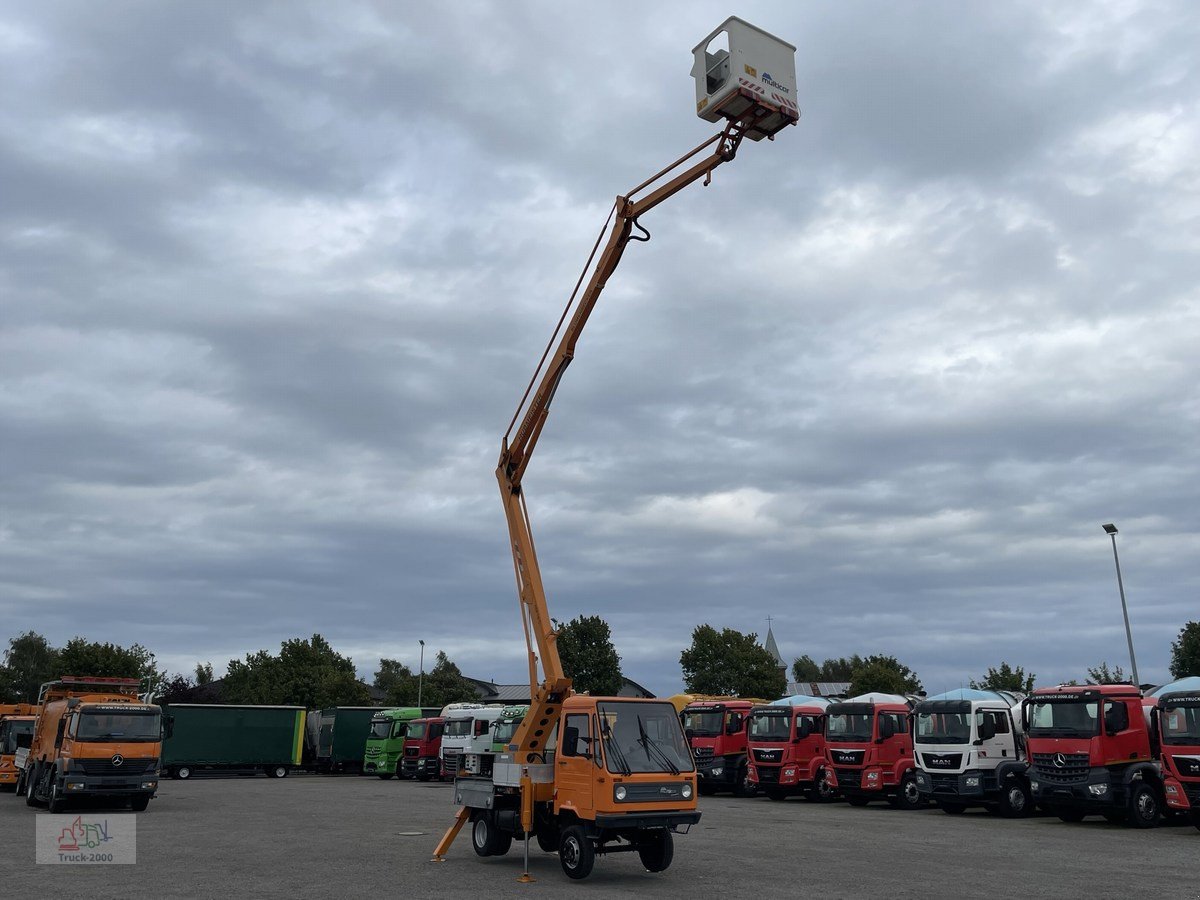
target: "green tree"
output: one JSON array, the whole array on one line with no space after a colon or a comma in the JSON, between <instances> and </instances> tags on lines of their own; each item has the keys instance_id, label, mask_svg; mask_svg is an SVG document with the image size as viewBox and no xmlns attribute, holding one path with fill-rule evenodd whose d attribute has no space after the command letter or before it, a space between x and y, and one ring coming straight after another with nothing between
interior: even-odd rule
<instances>
[{"instance_id":1,"label":"green tree","mask_svg":"<svg viewBox=\"0 0 1200 900\"><path fill-rule=\"evenodd\" d=\"M214 675L213 668L211 663L197 663L194 670L195 676L195 685L205 685L211 683L214 679Z\"/></svg>"},{"instance_id":2,"label":"green tree","mask_svg":"<svg viewBox=\"0 0 1200 900\"><path fill-rule=\"evenodd\" d=\"M62 675L58 665L58 651L51 647L42 635L29 631L11 639L4 655L4 662L0 669L0 702L14 702L33 703L37 702L41 685Z\"/></svg>"},{"instance_id":3,"label":"green tree","mask_svg":"<svg viewBox=\"0 0 1200 900\"><path fill-rule=\"evenodd\" d=\"M599 616L581 616L563 625L555 620L554 625L558 633L557 645L564 672L572 679L574 690L598 696L615 696L624 684L620 666L620 658L612 642L609 624Z\"/></svg>"},{"instance_id":4,"label":"green tree","mask_svg":"<svg viewBox=\"0 0 1200 900\"><path fill-rule=\"evenodd\" d=\"M429 673L425 674L421 698L422 706L443 706L450 703L474 701L478 699L479 695L474 683L464 677L456 664L442 651L438 651L435 664Z\"/></svg>"},{"instance_id":5,"label":"green tree","mask_svg":"<svg viewBox=\"0 0 1200 900\"><path fill-rule=\"evenodd\" d=\"M822 664L820 670L820 677L816 680L826 682L848 682L852 680L854 670L863 664L862 658L856 654L849 658L828 658Z\"/></svg>"},{"instance_id":6,"label":"green tree","mask_svg":"<svg viewBox=\"0 0 1200 900\"><path fill-rule=\"evenodd\" d=\"M320 634L314 634L311 639L293 639L282 642L279 656L275 656L264 650L246 656L245 661L231 660L224 681L224 695L230 703L301 705L311 710L334 706L366 705L371 701L366 686L358 679L351 659L336 652Z\"/></svg>"},{"instance_id":7,"label":"green tree","mask_svg":"<svg viewBox=\"0 0 1200 900\"><path fill-rule=\"evenodd\" d=\"M155 654L136 642L127 648L108 642L93 642L77 636L69 641L59 652L58 664L63 674L92 677L118 677L142 679L144 689L160 695L167 679L166 675L158 670Z\"/></svg>"},{"instance_id":8,"label":"green tree","mask_svg":"<svg viewBox=\"0 0 1200 900\"><path fill-rule=\"evenodd\" d=\"M986 675L978 681L970 680L970 686L975 689L982 690L1002 690L1018 692L1027 694L1033 691L1036 677L1033 673L1027 675L1022 667L1013 668L1006 661L1002 661L999 667L989 667Z\"/></svg>"},{"instance_id":9,"label":"green tree","mask_svg":"<svg viewBox=\"0 0 1200 900\"><path fill-rule=\"evenodd\" d=\"M1129 683L1129 679L1125 674L1121 666L1117 665L1110 670L1108 663L1104 661L1098 666L1087 670L1088 684L1122 684Z\"/></svg>"},{"instance_id":10,"label":"green tree","mask_svg":"<svg viewBox=\"0 0 1200 900\"><path fill-rule=\"evenodd\" d=\"M1177 679L1192 676L1200 676L1200 621L1190 621L1181 630L1178 638L1172 645L1170 670L1172 677Z\"/></svg>"},{"instance_id":11,"label":"green tree","mask_svg":"<svg viewBox=\"0 0 1200 900\"><path fill-rule=\"evenodd\" d=\"M416 706L418 699L418 679L407 666L395 660L380 659L380 668L376 671L373 685L385 694L384 703L389 706ZM424 704L424 697L420 698Z\"/></svg>"},{"instance_id":12,"label":"green tree","mask_svg":"<svg viewBox=\"0 0 1200 900\"><path fill-rule=\"evenodd\" d=\"M871 692L878 692L896 694L916 693L922 689L921 683L914 672L894 657L876 654L865 658L854 657L859 663L852 671L850 696Z\"/></svg>"},{"instance_id":13,"label":"green tree","mask_svg":"<svg viewBox=\"0 0 1200 900\"><path fill-rule=\"evenodd\" d=\"M785 674L780 670L774 657L759 644L756 633L745 634L726 627L720 632L706 624L694 628L691 645L681 653L680 659L686 691L696 693L773 699L781 696L786 688Z\"/></svg>"},{"instance_id":14,"label":"green tree","mask_svg":"<svg viewBox=\"0 0 1200 900\"><path fill-rule=\"evenodd\" d=\"M813 659L807 654L793 660L792 671L793 680L799 682L816 682L822 680L821 673L821 669Z\"/></svg>"}]
</instances>

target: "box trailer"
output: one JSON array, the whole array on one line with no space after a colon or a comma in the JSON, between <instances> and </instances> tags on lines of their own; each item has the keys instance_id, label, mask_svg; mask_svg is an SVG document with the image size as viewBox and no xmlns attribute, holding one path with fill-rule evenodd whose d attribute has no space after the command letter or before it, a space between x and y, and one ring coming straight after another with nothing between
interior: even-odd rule
<instances>
[{"instance_id":1,"label":"box trailer","mask_svg":"<svg viewBox=\"0 0 1200 900\"><path fill-rule=\"evenodd\" d=\"M164 707L164 715L172 717L173 727L172 736L163 743L162 769L172 778L186 779L201 771L214 771L250 773L261 771L272 777L282 778L301 762L306 712L302 706L291 706L201 704L169 704Z\"/></svg>"},{"instance_id":2,"label":"box trailer","mask_svg":"<svg viewBox=\"0 0 1200 900\"><path fill-rule=\"evenodd\" d=\"M319 773L362 772L367 739L370 732L373 716L388 707L332 707L313 712L309 715L317 717L315 767Z\"/></svg>"}]
</instances>

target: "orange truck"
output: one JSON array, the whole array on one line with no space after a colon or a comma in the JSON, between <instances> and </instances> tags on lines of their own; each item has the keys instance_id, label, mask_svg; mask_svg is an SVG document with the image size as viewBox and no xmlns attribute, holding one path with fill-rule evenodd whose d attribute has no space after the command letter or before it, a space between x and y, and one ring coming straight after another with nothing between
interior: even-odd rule
<instances>
[{"instance_id":1,"label":"orange truck","mask_svg":"<svg viewBox=\"0 0 1200 900\"><path fill-rule=\"evenodd\" d=\"M30 747L17 751L18 770L17 793L25 795L28 806L46 804L51 813L63 812L73 797L103 798L115 804L127 802L133 811L144 811L157 789L164 725L160 707L139 700L139 679L66 676L41 688Z\"/></svg>"},{"instance_id":2,"label":"orange truck","mask_svg":"<svg viewBox=\"0 0 1200 900\"><path fill-rule=\"evenodd\" d=\"M31 704L0 704L0 787L16 786L18 774L15 764L15 756L19 743L28 746L35 716L36 707Z\"/></svg>"}]
</instances>

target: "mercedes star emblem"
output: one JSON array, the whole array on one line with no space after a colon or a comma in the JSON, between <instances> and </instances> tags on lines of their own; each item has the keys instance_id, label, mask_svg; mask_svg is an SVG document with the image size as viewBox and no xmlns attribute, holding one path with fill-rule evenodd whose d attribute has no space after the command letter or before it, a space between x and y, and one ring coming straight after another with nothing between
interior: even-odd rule
<instances>
[{"instance_id":1,"label":"mercedes star emblem","mask_svg":"<svg viewBox=\"0 0 1200 900\"><path fill-rule=\"evenodd\" d=\"M124 760L123 756L119 753L113 755L111 759L111 764L115 767L119 767L123 764Z\"/></svg>"}]
</instances>

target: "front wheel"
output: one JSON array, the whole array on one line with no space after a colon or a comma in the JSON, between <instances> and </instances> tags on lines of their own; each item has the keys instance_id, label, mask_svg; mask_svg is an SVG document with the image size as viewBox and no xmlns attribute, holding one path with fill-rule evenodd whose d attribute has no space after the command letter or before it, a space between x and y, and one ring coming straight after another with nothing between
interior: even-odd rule
<instances>
[{"instance_id":1,"label":"front wheel","mask_svg":"<svg viewBox=\"0 0 1200 900\"><path fill-rule=\"evenodd\" d=\"M48 811L53 814L59 814L65 812L67 807L67 799L61 794L60 782L56 772L51 769L51 781L49 793Z\"/></svg>"},{"instance_id":2,"label":"front wheel","mask_svg":"<svg viewBox=\"0 0 1200 900\"><path fill-rule=\"evenodd\" d=\"M782 801L786 799L788 795L787 791L777 787L765 788L765 795L772 801Z\"/></svg>"},{"instance_id":3,"label":"front wheel","mask_svg":"<svg viewBox=\"0 0 1200 900\"><path fill-rule=\"evenodd\" d=\"M37 806L39 802L37 795L40 787L41 775L41 764L35 764L27 777L25 796L25 801L28 806L33 807Z\"/></svg>"},{"instance_id":4,"label":"front wheel","mask_svg":"<svg viewBox=\"0 0 1200 900\"><path fill-rule=\"evenodd\" d=\"M1154 786L1143 781L1134 785L1130 793L1128 805L1128 824L1135 828L1153 828L1159 824L1162 806L1157 792Z\"/></svg>"},{"instance_id":5,"label":"front wheel","mask_svg":"<svg viewBox=\"0 0 1200 900\"><path fill-rule=\"evenodd\" d=\"M742 765L738 770L733 792L734 796L740 798L755 797L758 792L758 786L756 782L751 781L749 777L748 766Z\"/></svg>"},{"instance_id":6,"label":"front wheel","mask_svg":"<svg viewBox=\"0 0 1200 900\"><path fill-rule=\"evenodd\" d=\"M595 860L595 848L582 826L573 825L563 831L559 844L560 863L565 874L570 878L580 880L587 878L593 869Z\"/></svg>"},{"instance_id":7,"label":"front wheel","mask_svg":"<svg viewBox=\"0 0 1200 900\"><path fill-rule=\"evenodd\" d=\"M1191 820L1193 825L1200 831L1200 811L1193 811L1191 815Z\"/></svg>"},{"instance_id":8,"label":"front wheel","mask_svg":"<svg viewBox=\"0 0 1200 900\"><path fill-rule=\"evenodd\" d=\"M1004 788L999 807L1001 815L1007 818L1022 818L1031 814L1033 806L1032 798L1028 785L1021 781L1014 778L1008 781Z\"/></svg>"},{"instance_id":9,"label":"front wheel","mask_svg":"<svg viewBox=\"0 0 1200 900\"><path fill-rule=\"evenodd\" d=\"M811 802L829 802L833 800L835 795L835 788L827 779L823 770L818 772L816 780L813 787L806 790L804 794L805 798Z\"/></svg>"},{"instance_id":10,"label":"front wheel","mask_svg":"<svg viewBox=\"0 0 1200 900\"><path fill-rule=\"evenodd\" d=\"M910 772L903 777L900 783L895 805L898 808L910 811L919 809L923 804L915 775Z\"/></svg>"},{"instance_id":11,"label":"front wheel","mask_svg":"<svg viewBox=\"0 0 1200 900\"><path fill-rule=\"evenodd\" d=\"M673 857L673 840L671 832L665 829L649 832L638 840L638 854L645 869L650 872L658 872L665 871L671 864Z\"/></svg>"}]
</instances>

